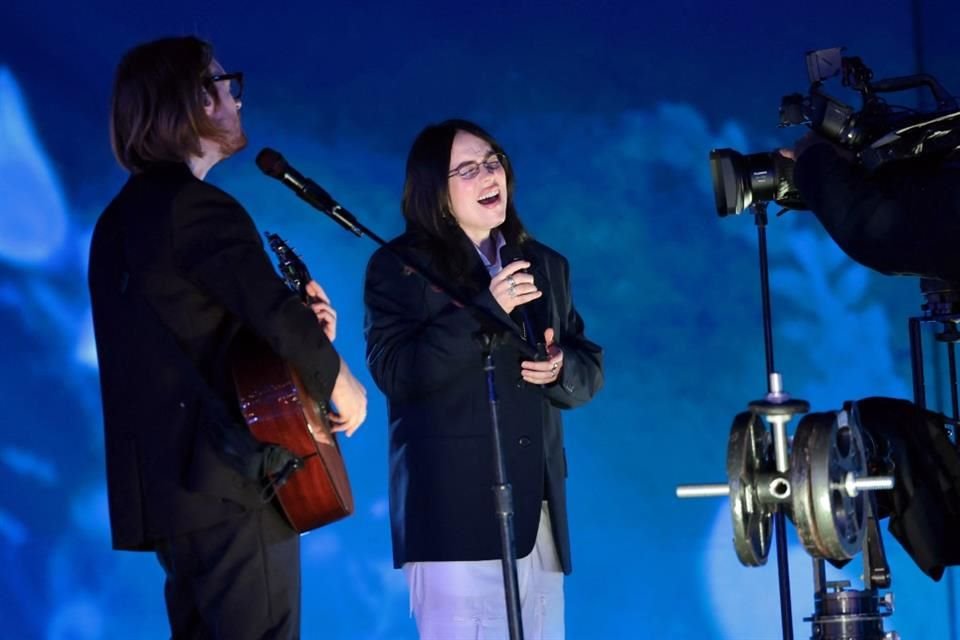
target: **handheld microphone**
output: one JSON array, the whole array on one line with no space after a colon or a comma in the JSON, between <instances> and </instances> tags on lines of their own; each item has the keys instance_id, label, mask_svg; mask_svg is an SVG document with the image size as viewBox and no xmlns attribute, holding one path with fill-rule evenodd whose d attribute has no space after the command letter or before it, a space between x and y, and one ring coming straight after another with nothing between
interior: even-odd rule
<instances>
[{"instance_id":1,"label":"handheld microphone","mask_svg":"<svg viewBox=\"0 0 960 640\"><path fill-rule=\"evenodd\" d=\"M527 307L539 302L535 300L526 304L516 307L510 316L522 327L524 338L528 344L536 350L536 360L547 360L548 356L543 338L543 329L534 326L535 324L531 319L532 313L528 313ZM518 247L511 245L503 245L500 250L500 256L501 268L513 262L525 259ZM526 270L519 271L527 274Z\"/></svg>"},{"instance_id":2,"label":"handheld microphone","mask_svg":"<svg viewBox=\"0 0 960 640\"><path fill-rule=\"evenodd\" d=\"M361 237L364 233L354 215L339 204L321 187L312 180L303 176L290 165L279 152L269 148L263 148L256 156L256 163L263 173L278 180L291 189L302 199L315 208L328 215L346 229Z\"/></svg>"}]
</instances>

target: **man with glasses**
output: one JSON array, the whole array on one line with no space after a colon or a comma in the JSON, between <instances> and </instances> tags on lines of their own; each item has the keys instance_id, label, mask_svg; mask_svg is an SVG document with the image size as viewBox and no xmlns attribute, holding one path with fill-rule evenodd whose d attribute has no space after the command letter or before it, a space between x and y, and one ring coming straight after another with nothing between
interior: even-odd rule
<instances>
[{"instance_id":1,"label":"man with glasses","mask_svg":"<svg viewBox=\"0 0 960 640\"><path fill-rule=\"evenodd\" d=\"M308 307L278 279L251 218L234 198L202 180L213 166L247 144L239 116L243 74L226 72L214 58L210 45L192 36L152 41L129 50L116 69L111 114L111 142L118 161L132 175L98 220L91 243L89 274L104 415L108 493L113 544L116 549L155 551L166 573L165 598L173 638L300 638L300 540L274 503L262 500L265 478L291 460L288 451L256 441L245 426L235 399L228 356L233 339L242 331L253 332L295 368L311 395L319 401L332 400L334 430L352 434L366 418L366 393L332 345L337 318L318 283L310 282L308 292L317 302Z\"/></svg>"}]
</instances>

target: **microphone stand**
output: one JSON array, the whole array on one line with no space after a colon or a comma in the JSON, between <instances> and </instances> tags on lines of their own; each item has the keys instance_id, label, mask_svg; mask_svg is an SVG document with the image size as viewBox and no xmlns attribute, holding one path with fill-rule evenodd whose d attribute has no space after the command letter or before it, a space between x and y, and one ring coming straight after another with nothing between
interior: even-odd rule
<instances>
[{"instance_id":1,"label":"microphone stand","mask_svg":"<svg viewBox=\"0 0 960 640\"><path fill-rule=\"evenodd\" d=\"M514 514L512 488L508 480L501 442L498 413L498 401L495 388L495 367L492 354L498 340L503 336L512 336L524 354L535 360L537 356L537 351L518 335L515 329L485 309L459 299L442 284L437 277L426 270L414 267L397 251L392 248L379 236L357 220L355 216L330 198L328 202L321 203L302 198L309 204L358 237L367 236L398 259L404 268L419 275L432 287L445 295L456 305L478 311L495 325L499 325L499 331L485 331L479 336L483 349L483 358L490 412L490 421L495 483L492 488L494 493L496 514L499 524L502 555L502 569L510 640L523 640L523 633L518 583L513 516Z\"/></svg>"},{"instance_id":2,"label":"microphone stand","mask_svg":"<svg viewBox=\"0 0 960 640\"><path fill-rule=\"evenodd\" d=\"M498 414L498 402L495 386L495 367L492 354L497 335L492 333L481 335L484 352L484 369L486 377L490 414L495 483L493 487L496 512L499 524L502 554L502 569L508 618L509 637L513 640L523 640L523 633L517 571L515 541L513 519L514 514L512 488L508 481L500 434Z\"/></svg>"}]
</instances>

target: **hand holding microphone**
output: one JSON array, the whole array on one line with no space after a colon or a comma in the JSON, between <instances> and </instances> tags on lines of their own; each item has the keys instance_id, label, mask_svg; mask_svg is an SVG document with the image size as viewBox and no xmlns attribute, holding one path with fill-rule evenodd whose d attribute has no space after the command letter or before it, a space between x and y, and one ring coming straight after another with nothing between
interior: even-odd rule
<instances>
[{"instance_id":1,"label":"hand holding microphone","mask_svg":"<svg viewBox=\"0 0 960 640\"><path fill-rule=\"evenodd\" d=\"M518 307L542 296L542 292L537 288L533 275L526 271L532 266L530 262L526 261L518 248L511 245L505 245L500 248L500 261L503 269L491 279L490 288L491 294L506 313L510 314Z\"/></svg>"},{"instance_id":2,"label":"hand holding microphone","mask_svg":"<svg viewBox=\"0 0 960 640\"><path fill-rule=\"evenodd\" d=\"M525 341L537 351L535 360L525 360L521 362L521 378L530 384L543 385L553 383L559 378L563 363L563 352L555 340L555 332L553 328L541 328L547 321L543 313L539 313L533 305L529 308L522 305L542 297L543 293L536 285L533 274L526 271L533 265L524 259L519 249L511 245L504 245L500 251L500 259L504 269L491 280L491 291L501 305L521 327ZM513 305L508 308L497 296L497 292L504 293Z\"/></svg>"},{"instance_id":3,"label":"hand holding microphone","mask_svg":"<svg viewBox=\"0 0 960 640\"><path fill-rule=\"evenodd\" d=\"M542 296L542 292L537 288L532 275L524 271L531 266L529 262L518 260L505 265L499 273L492 278L489 289L494 298L506 313L510 314L519 306Z\"/></svg>"}]
</instances>

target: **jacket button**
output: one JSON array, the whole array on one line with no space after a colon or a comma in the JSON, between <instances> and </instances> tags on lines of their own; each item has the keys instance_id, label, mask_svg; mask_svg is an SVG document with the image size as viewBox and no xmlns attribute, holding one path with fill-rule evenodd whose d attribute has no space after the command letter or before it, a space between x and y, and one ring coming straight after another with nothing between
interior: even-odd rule
<instances>
[{"instance_id":1,"label":"jacket button","mask_svg":"<svg viewBox=\"0 0 960 640\"><path fill-rule=\"evenodd\" d=\"M530 438L526 436L521 436L518 440L518 444L522 447L528 447L530 446L532 442Z\"/></svg>"}]
</instances>

